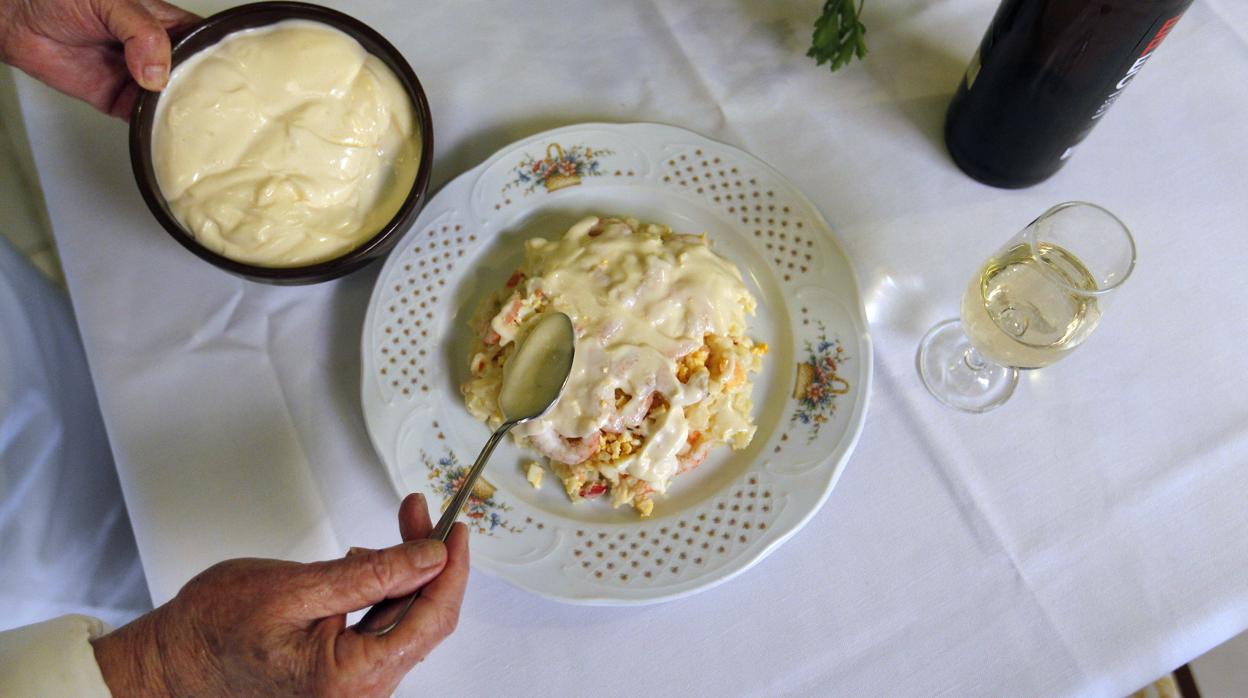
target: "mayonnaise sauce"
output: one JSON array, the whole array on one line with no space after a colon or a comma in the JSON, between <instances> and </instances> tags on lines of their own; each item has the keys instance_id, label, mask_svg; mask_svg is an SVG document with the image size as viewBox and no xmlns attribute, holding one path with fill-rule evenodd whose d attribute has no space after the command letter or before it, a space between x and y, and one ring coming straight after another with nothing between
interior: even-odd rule
<instances>
[{"instance_id":1,"label":"mayonnaise sauce","mask_svg":"<svg viewBox=\"0 0 1248 698\"><path fill-rule=\"evenodd\" d=\"M527 268L530 274L491 324L503 344L513 340L534 298L547 298L551 309L569 314L577 331L577 346L571 373L559 400L543 417L517 427L515 432L541 444L556 436L566 439L587 438L604 429L619 431L622 422L640 422L651 394L660 394L669 406L636 455L620 462L621 472L647 481L663 492L678 469L677 453L686 446L689 433L683 407L699 402L707 394L709 377L704 369L683 384L676 376L676 359L702 346L706 335L743 336L747 315L755 312L755 302L734 265L711 251L703 236L673 235L650 225L634 228L622 220L588 218L574 225L560 240L533 239L527 242ZM621 408L616 406L616 388L635 398ZM643 411L630 416L630 406Z\"/></svg>"},{"instance_id":2,"label":"mayonnaise sauce","mask_svg":"<svg viewBox=\"0 0 1248 698\"><path fill-rule=\"evenodd\" d=\"M337 257L371 238L395 215L411 188L420 160L420 144L410 99L393 72L352 37L325 24L292 19L266 27L236 32L178 65L157 105L151 155L159 186L175 217L207 248L237 261L272 267L300 266Z\"/></svg>"}]
</instances>

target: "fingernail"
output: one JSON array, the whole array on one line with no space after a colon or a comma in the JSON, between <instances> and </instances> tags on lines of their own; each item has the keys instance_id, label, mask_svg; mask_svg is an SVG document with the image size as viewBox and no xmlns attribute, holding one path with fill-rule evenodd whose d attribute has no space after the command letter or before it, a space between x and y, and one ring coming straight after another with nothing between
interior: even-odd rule
<instances>
[{"instance_id":1,"label":"fingernail","mask_svg":"<svg viewBox=\"0 0 1248 698\"><path fill-rule=\"evenodd\" d=\"M346 557L368 552L369 549L355 546L351 546L346 553Z\"/></svg>"},{"instance_id":2,"label":"fingernail","mask_svg":"<svg viewBox=\"0 0 1248 698\"><path fill-rule=\"evenodd\" d=\"M418 567L425 568L440 566L446 558L446 549L441 541L429 539L411 541L405 544L412 555L414 564Z\"/></svg>"},{"instance_id":3,"label":"fingernail","mask_svg":"<svg viewBox=\"0 0 1248 698\"><path fill-rule=\"evenodd\" d=\"M150 90L158 90L162 88L166 81L166 68L162 65L153 64L143 68L144 87Z\"/></svg>"}]
</instances>

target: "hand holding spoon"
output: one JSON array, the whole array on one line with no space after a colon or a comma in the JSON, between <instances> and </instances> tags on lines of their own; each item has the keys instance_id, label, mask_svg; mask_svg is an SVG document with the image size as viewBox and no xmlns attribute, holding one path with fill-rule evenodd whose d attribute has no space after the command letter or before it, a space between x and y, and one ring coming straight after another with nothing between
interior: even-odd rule
<instances>
[{"instance_id":1,"label":"hand holding spoon","mask_svg":"<svg viewBox=\"0 0 1248 698\"><path fill-rule=\"evenodd\" d=\"M445 542L456 519L497 444L515 426L541 416L556 402L570 374L574 355L575 332L571 320L565 313L552 312L544 315L521 342L506 364L498 400L504 421L492 434L429 537ZM382 601L373 606L355 627L360 632L381 635L396 627L419 594L419 590L406 596Z\"/></svg>"}]
</instances>

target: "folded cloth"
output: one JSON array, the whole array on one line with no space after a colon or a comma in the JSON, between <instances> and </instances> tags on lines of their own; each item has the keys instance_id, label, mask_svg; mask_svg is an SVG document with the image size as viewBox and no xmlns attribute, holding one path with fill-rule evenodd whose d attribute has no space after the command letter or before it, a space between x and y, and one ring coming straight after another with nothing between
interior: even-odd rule
<instances>
[{"instance_id":1,"label":"folded cloth","mask_svg":"<svg viewBox=\"0 0 1248 698\"><path fill-rule=\"evenodd\" d=\"M0 632L0 696L74 696L80 698L107 697L111 695L98 667L90 641L107 631L99 619L78 615L68 615L36 624Z\"/></svg>"},{"instance_id":2,"label":"folded cloth","mask_svg":"<svg viewBox=\"0 0 1248 698\"><path fill-rule=\"evenodd\" d=\"M67 300L0 236L0 561L0 629L22 625L73 612L86 612L114 625L121 625L152 607L80 340ZM2 691L0 695L26 695Z\"/></svg>"}]
</instances>

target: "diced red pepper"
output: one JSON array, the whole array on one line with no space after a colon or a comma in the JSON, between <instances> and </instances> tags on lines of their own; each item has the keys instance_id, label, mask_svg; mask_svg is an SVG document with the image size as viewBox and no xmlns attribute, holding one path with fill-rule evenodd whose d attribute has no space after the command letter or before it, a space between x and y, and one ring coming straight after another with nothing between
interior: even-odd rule
<instances>
[{"instance_id":1,"label":"diced red pepper","mask_svg":"<svg viewBox=\"0 0 1248 698\"><path fill-rule=\"evenodd\" d=\"M594 482L583 485L579 493L582 498L594 498L599 496L607 491L607 486L601 482Z\"/></svg>"},{"instance_id":2,"label":"diced red pepper","mask_svg":"<svg viewBox=\"0 0 1248 698\"><path fill-rule=\"evenodd\" d=\"M525 274L521 271L517 270L510 277L506 284L506 288L513 288L525 278Z\"/></svg>"}]
</instances>

